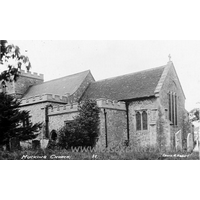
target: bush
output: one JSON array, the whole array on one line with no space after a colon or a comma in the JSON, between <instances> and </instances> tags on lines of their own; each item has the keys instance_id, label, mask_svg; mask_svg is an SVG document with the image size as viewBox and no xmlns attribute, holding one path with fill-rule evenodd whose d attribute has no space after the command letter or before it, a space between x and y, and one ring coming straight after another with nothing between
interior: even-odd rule
<instances>
[{"instance_id":1,"label":"bush","mask_svg":"<svg viewBox=\"0 0 200 200\"><path fill-rule=\"evenodd\" d=\"M36 134L41 128L42 124L40 123L32 124L30 121L31 116L29 111L21 110L20 109L20 104L21 102L13 96L2 92L0 92L0 145L6 145L6 146L9 151L10 147L10 143L12 139L15 139L20 141L24 141L36 138L38 134Z\"/></svg>"},{"instance_id":2,"label":"bush","mask_svg":"<svg viewBox=\"0 0 200 200\"><path fill-rule=\"evenodd\" d=\"M100 109L99 109L95 100L89 100L89 99L79 104L78 110L79 112L78 116L74 118L74 120L69 123L64 127L60 129L58 135L59 135L58 140L58 146L62 148L63 149L69 149L72 147L79 147L77 146L86 147L94 147L96 144L97 139L98 141L99 131L99 115Z\"/></svg>"}]
</instances>

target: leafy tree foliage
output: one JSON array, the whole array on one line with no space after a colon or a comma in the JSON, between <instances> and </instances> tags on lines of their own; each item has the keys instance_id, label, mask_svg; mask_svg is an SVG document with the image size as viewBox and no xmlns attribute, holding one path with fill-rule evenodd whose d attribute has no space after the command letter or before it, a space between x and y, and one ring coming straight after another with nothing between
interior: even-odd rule
<instances>
[{"instance_id":1,"label":"leafy tree foliage","mask_svg":"<svg viewBox=\"0 0 200 200\"><path fill-rule=\"evenodd\" d=\"M197 108L193 109L192 109L189 114L190 116L190 120L192 121L196 121L200 120L200 112L199 114L200 110Z\"/></svg>"},{"instance_id":2,"label":"leafy tree foliage","mask_svg":"<svg viewBox=\"0 0 200 200\"><path fill-rule=\"evenodd\" d=\"M36 138L38 134L35 133L37 132L41 129L42 125L41 123L32 124L29 119L30 119L29 111L20 111L20 101L13 97L13 96L5 94L6 93L0 93L0 145L6 145L8 148L10 139L14 138L18 138L21 141L23 141Z\"/></svg>"},{"instance_id":3,"label":"leafy tree foliage","mask_svg":"<svg viewBox=\"0 0 200 200\"><path fill-rule=\"evenodd\" d=\"M7 65L8 69L4 71L0 74L0 80L11 81L12 81L13 78L16 82L16 80L19 75L22 65L25 65L28 72L31 67L31 64L28 57L23 55L21 55L19 47L12 44L8 44L7 41L8 40L0 40L0 64L5 65Z\"/></svg>"},{"instance_id":4,"label":"leafy tree foliage","mask_svg":"<svg viewBox=\"0 0 200 200\"><path fill-rule=\"evenodd\" d=\"M6 46L7 42L6 40L0 40L0 50L1 48L0 55L0 62L2 65L2 59L6 53L6 48L7 44Z\"/></svg>"},{"instance_id":5,"label":"leafy tree foliage","mask_svg":"<svg viewBox=\"0 0 200 200\"><path fill-rule=\"evenodd\" d=\"M23 141L36 138L38 134L36 134L41 128L43 124L39 123L33 124L30 122L30 118L29 111L20 111L20 101L14 97L3 92L0 95L0 145L6 145L9 150L9 144L10 140L16 138ZM0 81L4 80L5 81L16 81L20 73L22 65L24 65L28 71L31 67L31 64L27 56L21 55L19 47L12 44L8 44L7 40L0 40L0 65L4 65L8 68L0 74Z\"/></svg>"},{"instance_id":6,"label":"leafy tree foliage","mask_svg":"<svg viewBox=\"0 0 200 200\"><path fill-rule=\"evenodd\" d=\"M88 99L81 103L78 108L79 114L78 116L74 118L74 120L69 123L64 127L60 129L59 134L59 140L58 145L62 148L70 149L72 147L79 147L77 146L86 147L94 147L98 139L99 133L99 114L100 110L95 100Z\"/></svg>"}]
</instances>

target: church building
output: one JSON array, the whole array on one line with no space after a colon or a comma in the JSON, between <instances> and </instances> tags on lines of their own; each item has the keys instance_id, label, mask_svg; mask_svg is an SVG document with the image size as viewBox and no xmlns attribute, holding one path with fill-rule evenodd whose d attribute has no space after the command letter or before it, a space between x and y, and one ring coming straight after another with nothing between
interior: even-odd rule
<instances>
[{"instance_id":1,"label":"church building","mask_svg":"<svg viewBox=\"0 0 200 200\"><path fill-rule=\"evenodd\" d=\"M135 147L154 146L158 145L159 138L164 135L164 144L167 149L182 149L187 136L190 131L185 128L185 123L187 123L187 112L185 109L185 96L172 61L169 61L166 65L142 71L102 80L96 81L89 70L57 79L45 82L43 75L29 72L21 71L20 75L16 82L2 82L0 90L14 95L21 100L21 109L30 110L31 119L33 123L39 122L43 122L45 126L38 138L51 138L51 133L57 131L74 118L78 113L78 103L86 98L95 99L100 109L100 133L97 145L103 147L107 147L113 142L131 142Z\"/></svg>"}]
</instances>

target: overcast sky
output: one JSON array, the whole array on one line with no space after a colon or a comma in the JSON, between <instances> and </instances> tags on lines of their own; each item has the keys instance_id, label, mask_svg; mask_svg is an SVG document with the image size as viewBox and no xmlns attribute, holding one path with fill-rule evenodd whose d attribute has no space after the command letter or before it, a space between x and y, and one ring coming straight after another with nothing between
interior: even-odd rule
<instances>
[{"instance_id":1,"label":"overcast sky","mask_svg":"<svg viewBox=\"0 0 200 200\"><path fill-rule=\"evenodd\" d=\"M195 107L196 103L200 101L200 75L199 71L200 63L200 41L173 41L165 40L167 41L154 40L144 41L140 40L120 41L107 40L103 41L99 40L94 41L90 40L80 41L70 40L72 41L62 40L8 40L8 42L19 46L22 54L28 49L28 55L32 65L31 71L44 74L45 80L46 81L90 69L96 81L99 80L111 77L122 75L129 73L161 66L166 64L169 60L168 55L170 54L184 91L186 96L186 108L188 111Z\"/></svg>"}]
</instances>

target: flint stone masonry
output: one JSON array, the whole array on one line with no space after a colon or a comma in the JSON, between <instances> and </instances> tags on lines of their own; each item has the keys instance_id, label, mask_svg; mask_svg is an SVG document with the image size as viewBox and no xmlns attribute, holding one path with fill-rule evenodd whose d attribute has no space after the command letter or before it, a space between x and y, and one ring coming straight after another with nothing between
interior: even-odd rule
<instances>
[{"instance_id":1,"label":"flint stone masonry","mask_svg":"<svg viewBox=\"0 0 200 200\"><path fill-rule=\"evenodd\" d=\"M30 111L30 114L32 123L45 122L45 109L44 109L48 104L49 106L49 102L40 102L42 103L32 105L28 105L24 106L24 104L21 108L21 110L26 110ZM57 103L50 103L54 106L56 106L59 104Z\"/></svg>"},{"instance_id":2,"label":"flint stone masonry","mask_svg":"<svg viewBox=\"0 0 200 200\"><path fill-rule=\"evenodd\" d=\"M54 115L66 114L69 113L78 112L78 103L75 103L71 104L66 104L62 105L58 104L59 105L52 107L54 108L49 108L49 116ZM111 109L124 111L126 110L124 102L108 100L106 99L101 98L103 99L97 99L97 104L99 108L106 108Z\"/></svg>"},{"instance_id":3,"label":"flint stone masonry","mask_svg":"<svg viewBox=\"0 0 200 200\"><path fill-rule=\"evenodd\" d=\"M57 106L61 104L54 102L42 102L37 104L23 105L21 108L21 110L26 110L30 111L31 121L33 124L36 123L43 123L43 127L40 132L37 138L38 139L42 139L44 136L45 127L44 129L45 121L45 107L50 104L53 106ZM50 124L49 125L50 127Z\"/></svg>"},{"instance_id":4,"label":"flint stone masonry","mask_svg":"<svg viewBox=\"0 0 200 200\"><path fill-rule=\"evenodd\" d=\"M100 119L100 132L99 139L97 145L101 145L105 148L105 118L104 114L102 110L105 108L107 113L108 140L108 144L114 141L118 142L127 140L126 120L125 103L123 102L119 102L103 99L97 99L97 105L101 108ZM57 131L66 124L65 123L65 122L73 120L78 114L78 104L71 104L67 105L57 105L52 108L49 108L49 130L52 131L53 129Z\"/></svg>"},{"instance_id":5,"label":"flint stone masonry","mask_svg":"<svg viewBox=\"0 0 200 200\"><path fill-rule=\"evenodd\" d=\"M37 96L34 98L32 97L28 99L22 99L21 109L24 110L29 110L32 117L32 122L35 123L40 122L44 122L45 120L45 113L44 109L46 105L52 104L54 108L49 108L48 110L48 114L50 118L50 123L49 123L52 128L54 124L58 124L57 122L60 121L59 123L63 126L59 126L61 127L64 126L64 122L67 120L72 120L74 116L76 116L78 112L78 105L77 103L71 104L65 104L63 105L57 102L59 100L58 99L54 102L56 94L54 98L53 95L47 94L49 95ZM99 99L98 98L97 103L100 108L105 108L114 109L125 112L125 103L123 102L119 102L103 99ZM56 119L54 123L51 119ZM58 126L56 125L54 129L57 129ZM35 103L36 104L32 104L34 101ZM37 101L38 103L37 105L36 103Z\"/></svg>"},{"instance_id":6,"label":"flint stone masonry","mask_svg":"<svg viewBox=\"0 0 200 200\"><path fill-rule=\"evenodd\" d=\"M125 103L121 101L115 101L107 99L101 98L102 99L97 99L97 105L101 108L106 108L111 109L124 111L126 110Z\"/></svg>"},{"instance_id":7,"label":"flint stone masonry","mask_svg":"<svg viewBox=\"0 0 200 200\"><path fill-rule=\"evenodd\" d=\"M78 104L66 104L68 105L64 104L66 105L59 105L52 107L54 108L49 108L49 113L48 111L49 116L58 115L64 114L68 114L76 112L78 112Z\"/></svg>"},{"instance_id":8,"label":"flint stone masonry","mask_svg":"<svg viewBox=\"0 0 200 200\"><path fill-rule=\"evenodd\" d=\"M177 117L178 121L177 122L177 126L171 124L171 137L170 135L171 140L171 144L174 144L175 146L175 134L178 130L183 129L184 125L184 117L186 113L185 106L185 97L181 86L177 75L173 66L173 62L172 64L171 62L167 64L171 67L167 68L168 72L165 78L165 80L162 84L162 87L159 94L158 100L162 107L166 109L166 119L169 119L168 114L169 116L169 109L168 111L169 105L168 94L169 92L176 93L177 97ZM183 135L183 138L181 139L186 139L187 135ZM175 147L174 145L173 149Z\"/></svg>"},{"instance_id":9,"label":"flint stone masonry","mask_svg":"<svg viewBox=\"0 0 200 200\"><path fill-rule=\"evenodd\" d=\"M114 141L117 143L125 142L126 139L127 141L127 131L126 126L127 128L126 113L127 112L118 110L110 109L105 109L106 112L107 124L107 142L108 146ZM97 146L106 148L106 137L105 124L105 120L104 109L102 108L101 107L100 118L100 132L99 139L97 143Z\"/></svg>"},{"instance_id":10,"label":"flint stone masonry","mask_svg":"<svg viewBox=\"0 0 200 200\"><path fill-rule=\"evenodd\" d=\"M50 113L49 118L49 131L52 132L50 131L55 130L57 131L65 125L65 122L73 120L78 114L78 112L73 112L69 113L65 113L56 115L51 115Z\"/></svg>"},{"instance_id":11,"label":"flint stone masonry","mask_svg":"<svg viewBox=\"0 0 200 200\"><path fill-rule=\"evenodd\" d=\"M164 130L165 138L166 142L165 149L168 150L172 149L171 146L171 136L170 125L169 120L166 120L165 118L164 128L163 126ZM157 134L159 134L158 132Z\"/></svg>"},{"instance_id":12,"label":"flint stone masonry","mask_svg":"<svg viewBox=\"0 0 200 200\"><path fill-rule=\"evenodd\" d=\"M180 129L176 126L172 126L170 121L168 119L170 126L170 142L171 146L170 144L172 150L176 150L176 134ZM181 133L182 135L182 132Z\"/></svg>"},{"instance_id":13,"label":"flint stone masonry","mask_svg":"<svg viewBox=\"0 0 200 200\"><path fill-rule=\"evenodd\" d=\"M158 115L157 106L158 108L158 106L156 98L145 98L147 99L140 100L136 100L134 101L129 104L129 123L130 137L130 141L133 145L137 147L140 146L152 145L152 146L156 145L156 123ZM137 111L142 111L140 110L145 110L147 113L148 119L147 117L148 125L148 129L146 130L136 130L136 116L135 116Z\"/></svg>"},{"instance_id":14,"label":"flint stone masonry","mask_svg":"<svg viewBox=\"0 0 200 200\"><path fill-rule=\"evenodd\" d=\"M59 104L52 107L54 108L50 108L48 109L49 121L49 127L50 133L52 130L56 130L57 131L64 126L67 121L70 121L74 119L78 114L78 104L76 103L72 104L68 104L62 105Z\"/></svg>"}]
</instances>

